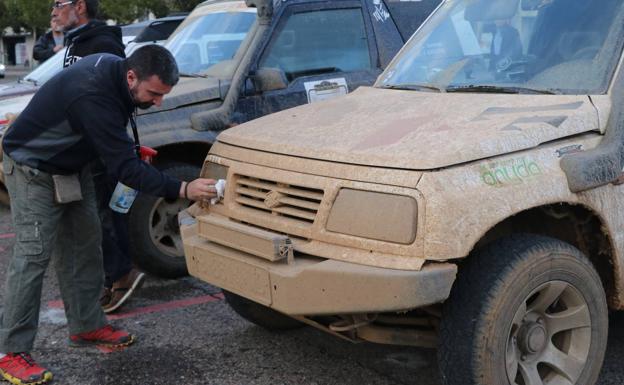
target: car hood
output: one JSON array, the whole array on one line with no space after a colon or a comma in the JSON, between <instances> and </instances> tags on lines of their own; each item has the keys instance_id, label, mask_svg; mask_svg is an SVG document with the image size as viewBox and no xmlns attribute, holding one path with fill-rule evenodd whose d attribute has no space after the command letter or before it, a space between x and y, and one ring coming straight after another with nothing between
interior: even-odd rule
<instances>
[{"instance_id":1,"label":"car hood","mask_svg":"<svg viewBox=\"0 0 624 385\"><path fill-rule=\"evenodd\" d=\"M187 105L195 104L225 97L230 81L211 77L205 78L197 78L181 77L179 82L163 100L162 105L158 107L154 106L146 110L139 111L139 115L148 114L175 109Z\"/></svg>"},{"instance_id":2,"label":"car hood","mask_svg":"<svg viewBox=\"0 0 624 385\"><path fill-rule=\"evenodd\" d=\"M33 83L21 82L14 82L12 83L4 84L0 85L0 100L8 98L19 95L29 94L33 94L37 91L39 87L34 85Z\"/></svg>"},{"instance_id":3,"label":"car hood","mask_svg":"<svg viewBox=\"0 0 624 385\"><path fill-rule=\"evenodd\" d=\"M34 95L34 93L30 93L32 94L28 94L0 100L0 120L5 119L7 114L13 114L17 115L23 111L26 107Z\"/></svg>"},{"instance_id":4,"label":"car hood","mask_svg":"<svg viewBox=\"0 0 624 385\"><path fill-rule=\"evenodd\" d=\"M273 114L226 130L218 137L219 141L233 145L286 155L362 165L419 170L438 168L530 148L552 140L600 128L597 111L587 96L450 93L433 93L382 89L363 87L351 94L338 99L307 105Z\"/></svg>"}]
</instances>

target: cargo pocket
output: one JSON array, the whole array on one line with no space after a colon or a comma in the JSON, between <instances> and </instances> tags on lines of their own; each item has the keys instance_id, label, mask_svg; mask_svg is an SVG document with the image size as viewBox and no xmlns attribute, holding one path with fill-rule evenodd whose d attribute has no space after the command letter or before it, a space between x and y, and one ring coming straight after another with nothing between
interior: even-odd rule
<instances>
[{"instance_id":1,"label":"cargo pocket","mask_svg":"<svg viewBox=\"0 0 624 385\"><path fill-rule=\"evenodd\" d=\"M35 256L41 255L43 251L43 243L41 235L41 221L31 220L33 221L26 221L16 224L16 255Z\"/></svg>"}]
</instances>

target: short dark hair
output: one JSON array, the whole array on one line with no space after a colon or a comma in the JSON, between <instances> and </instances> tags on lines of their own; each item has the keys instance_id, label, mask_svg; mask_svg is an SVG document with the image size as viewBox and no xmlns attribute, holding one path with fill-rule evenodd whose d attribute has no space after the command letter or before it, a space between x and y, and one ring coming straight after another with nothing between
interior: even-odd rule
<instances>
[{"instance_id":1,"label":"short dark hair","mask_svg":"<svg viewBox=\"0 0 624 385\"><path fill-rule=\"evenodd\" d=\"M179 80L179 74L177 64L175 59L169 50L161 46L154 44L150 44L139 48L128 57L127 62L128 69L134 71L140 81L146 80L155 74L160 79L163 84L170 86L176 85Z\"/></svg>"},{"instance_id":2,"label":"short dark hair","mask_svg":"<svg viewBox=\"0 0 624 385\"><path fill-rule=\"evenodd\" d=\"M87 10L87 15L89 19L96 19L98 15L99 7L99 0L84 0Z\"/></svg>"}]
</instances>

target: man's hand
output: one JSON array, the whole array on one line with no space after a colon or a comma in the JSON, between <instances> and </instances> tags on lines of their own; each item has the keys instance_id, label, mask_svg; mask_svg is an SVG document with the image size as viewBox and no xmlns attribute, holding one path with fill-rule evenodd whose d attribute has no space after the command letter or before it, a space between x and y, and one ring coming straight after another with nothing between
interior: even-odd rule
<instances>
[{"instance_id":1,"label":"man's hand","mask_svg":"<svg viewBox=\"0 0 624 385\"><path fill-rule=\"evenodd\" d=\"M53 47L53 52L55 52L55 53L59 51L65 47L62 45L57 45Z\"/></svg>"},{"instance_id":2,"label":"man's hand","mask_svg":"<svg viewBox=\"0 0 624 385\"><path fill-rule=\"evenodd\" d=\"M217 182L213 179L209 179L199 178L189 182L183 182L181 186L179 194L180 198L186 198L190 200L197 201L205 201L217 196L217 193L214 185Z\"/></svg>"}]
</instances>

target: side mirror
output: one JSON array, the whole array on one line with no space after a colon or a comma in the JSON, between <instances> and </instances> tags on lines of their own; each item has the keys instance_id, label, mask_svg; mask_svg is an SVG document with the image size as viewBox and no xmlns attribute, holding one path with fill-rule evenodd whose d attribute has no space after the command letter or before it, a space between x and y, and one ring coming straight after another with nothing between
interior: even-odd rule
<instances>
[{"instance_id":1,"label":"side mirror","mask_svg":"<svg viewBox=\"0 0 624 385\"><path fill-rule=\"evenodd\" d=\"M255 89L259 92L263 92L284 89L288 87L288 81L285 73L283 70L276 68L259 68L251 78Z\"/></svg>"}]
</instances>

